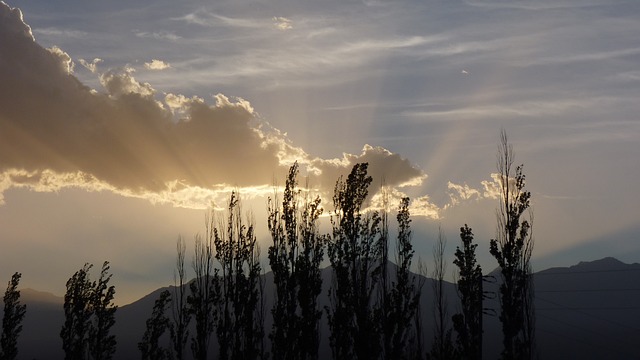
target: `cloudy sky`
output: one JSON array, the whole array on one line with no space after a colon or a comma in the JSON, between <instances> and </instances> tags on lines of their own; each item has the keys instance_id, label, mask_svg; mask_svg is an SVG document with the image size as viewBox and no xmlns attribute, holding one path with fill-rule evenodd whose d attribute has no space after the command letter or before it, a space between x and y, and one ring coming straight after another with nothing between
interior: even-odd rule
<instances>
[{"instance_id":1,"label":"cloudy sky","mask_svg":"<svg viewBox=\"0 0 640 360\"><path fill-rule=\"evenodd\" d=\"M536 270L614 255L624 262L640 262L640 191L640 118L640 3L634 0L375 0L135 1L88 2L75 0L0 1L0 278L8 279L15 270L23 273L23 286L63 295L65 280L85 262L111 261L119 304L124 304L172 281L176 238L182 234L190 244L194 235L204 231L205 209L223 207L231 189L239 189L256 222L264 254L268 245L265 217L266 199L283 182L289 165L297 159L312 188L324 196L327 210L335 179L359 162L369 162L376 192L383 180L396 196L411 196L417 254L430 264L432 243L439 225L444 229L452 254L458 241L458 228L467 222L475 231L483 266L489 271L496 266L488 254L488 240L494 236L496 199L493 193L496 148L501 127L505 129L524 168L533 197Z\"/></svg>"}]
</instances>

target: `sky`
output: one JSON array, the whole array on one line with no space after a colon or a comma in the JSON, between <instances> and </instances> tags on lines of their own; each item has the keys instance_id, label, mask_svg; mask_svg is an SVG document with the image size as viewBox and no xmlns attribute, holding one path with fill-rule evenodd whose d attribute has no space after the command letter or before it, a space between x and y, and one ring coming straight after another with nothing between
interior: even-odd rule
<instances>
[{"instance_id":1,"label":"sky","mask_svg":"<svg viewBox=\"0 0 640 360\"><path fill-rule=\"evenodd\" d=\"M535 271L610 256L629 263L640 261L640 193L637 189L640 170L640 3L634 0L333 0L111 1L107 2L18 0L0 2L0 278L8 279L15 270L23 274L22 286L63 295L66 280L87 261L99 267L103 260L110 260L118 304L130 303L158 287L172 284L176 239L182 235L191 250L194 236L205 231L206 211L224 208L231 190L239 190L248 217L254 218L263 255L269 244L266 220L266 200L284 181L290 164L299 161L302 181L324 199L325 215L331 212L331 194L336 180L358 162L368 162L374 199L384 183L393 201L410 196L416 256L431 265L433 243L441 226L451 261L461 225L467 224L474 229L481 264L487 272L498 266L488 253L488 241L495 236L496 182L496 152L501 128L507 132L532 194Z\"/></svg>"}]
</instances>

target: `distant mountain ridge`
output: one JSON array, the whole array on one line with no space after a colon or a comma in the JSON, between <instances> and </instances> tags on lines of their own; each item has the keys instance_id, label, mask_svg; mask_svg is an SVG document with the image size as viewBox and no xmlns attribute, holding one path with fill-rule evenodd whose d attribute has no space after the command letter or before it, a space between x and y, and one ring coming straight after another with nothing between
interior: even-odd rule
<instances>
[{"instance_id":1,"label":"distant mountain ridge","mask_svg":"<svg viewBox=\"0 0 640 360\"><path fill-rule=\"evenodd\" d=\"M640 347L636 344L640 336L640 263L626 264L614 258L608 257L593 261L584 261L570 267L556 267L537 272L534 277L536 294L537 336L538 351L541 359L601 359L605 358L628 359L640 359ZM64 319L62 297L31 289L21 289L21 301L27 305L27 315L23 324L23 332L19 340L19 359L55 359L64 357L59 334ZM118 347L115 359L136 359L140 357L137 346L154 303L161 291L174 288L170 286L158 289L136 301L118 309L113 333L117 335ZM498 357L501 347L501 328L497 317L485 316L484 359L494 359ZM432 279L426 279L422 299L426 344L433 338L431 329L433 302ZM446 283L445 291L449 301L449 312L452 316L460 307L454 284ZM265 278L267 294L266 308L269 315L272 301L272 273L267 273ZM329 267L323 270L324 285L320 301L321 305L327 304L326 294L331 272ZM496 297L485 301L485 306L499 311L499 302ZM499 284L485 284L485 290L497 293ZM328 342L323 338L321 355L328 355ZM266 334L270 329L270 318L265 325ZM325 336L329 332L325 328L322 332Z\"/></svg>"}]
</instances>

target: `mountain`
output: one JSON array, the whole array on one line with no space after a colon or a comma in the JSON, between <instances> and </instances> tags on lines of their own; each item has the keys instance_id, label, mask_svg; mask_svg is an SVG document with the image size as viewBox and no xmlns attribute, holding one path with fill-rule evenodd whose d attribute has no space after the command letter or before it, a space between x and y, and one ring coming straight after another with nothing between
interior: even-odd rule
<instances>
[{"instance_id":1,"label":"mountain","mask_svg":"<svg viewBox=\"0 0 640 360\"><path fill-rule=\"evenodd\" d=\"M578 263L574 266L553 268L538 272L534 276L535 287L536 331L538 350L541 359L601 359L605 358L636 359L640 358L640 346L636 345L640 334L640 264L625 264L613 258L604 258L596 261ZM59 333L64 319L62 306L63 299L54 295L23 288L21 300L27 305L27 313L23 325L24 329L19 340L19 359L53 359L64 358ZM145 323L160 292L173 287L165 287L157 290L131 304L120 307L116 314L116 323L112 331L117 335L118 346L115 359L139 359L137 344L144 331ZM501 349L501 326L497 316L486 315L484 321L484 359L497 359ZM433 337L433 279L421 278L424 282L422 301L423 324L427 346ZM449 301L449 314L453 315L460 307L454 284L446 283L445 292ZM327 289L331 276L330 267L323 270L324 285L319 306L328 305ZM272 303L272 274L267 272L265 280L267 297L265 306L268 314ZM499 302L496 295L491 295L485 302L485 307L499 312ZM486 283L485 290L498 295L499 275L495 282ZM322 341L321 358L329 358L328 342L325 337ZM264 328L267 334L272 324L268 317ZM329 332L324 323L320 331L325 335Z\"/></svg>"},{"instance_id":2,"label":"mountain","mask_svg":"<svg viewBox=\"0 0 640 360\"><path fill-rule=\"evenodd\" d=\"M606 258L590 262L583 262L567 268L554 268L535 273L537 329L538 345L543 359L589 358L594 359L612 358L621 359L638 359L640 355L640 347L637 342L640 337L640 264L625 264L613 258Z\"/></svg>"}]
</instances>

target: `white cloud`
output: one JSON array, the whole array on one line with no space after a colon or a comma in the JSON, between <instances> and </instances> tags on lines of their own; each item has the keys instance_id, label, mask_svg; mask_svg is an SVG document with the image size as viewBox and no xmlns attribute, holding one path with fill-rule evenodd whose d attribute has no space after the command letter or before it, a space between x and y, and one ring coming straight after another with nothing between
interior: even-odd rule
<instances>
[{"instance_id":1,"label":"white cloud","mask_svg":"<svg viewBox=\"0 0 640 360\"><path fill-rule=\"evenodd\" d=\"M149 70L164 70L172 67L171 66L171 65L161 60L156 59L152 59L151 62L146 62L144 63L144 67Z\"/></svg>"},{"instance_id":2,"label":"white cloud","mask_svg":"<svg viewBox=\"0 0 640 360\"><path fill-rule=\"evenodd\" d=\"M277 29L285 31L285 30L289 30L293 28L292 22L290 19L283 17L273 17L274 24Z\"/></svg>"},{"instance_id":3,"label":"white cloud","mask_svg":"<svg viewBox=\"0 0 640 360\"><path fill-rule=\"evenodd\" d=\"M160 31L156 32L136 31L135 33L136 37L143 38L148 38L160 40L165 40L176 41L182 39L182 37L178 35L177 36L174 32Z\"/></svg>"},{"instance_id":4,"label":"white cloud","mask_svg":"<svg viewBox=\"0 0 640 360\"><path fill-rule=\"evenodd\" d=\"M155 91L150 84L138 82L132 75L135 71L135 69L126 65L125 67L117 69L112 69L100 75L100 82L110 95L117 97L128 94L138 94L144 97L150 97L154 95Z\"/></svg>"},{"instance_id":5,"label":"white cloud","mask_svg":"<svg viewBox=\"0 0 640 360\"><path fill-rule=\"evenodd\" d=\"M70 56L65 52L56 46L54 46L47 50L53 54L58 60L60 64L62 70L68 74L73 74L74 69L75 65Z\"/></svg>"},{"instance_id":6,"label":"white cloud","mask_svg":"<svg viewBox=\"0 0 640 360\"><path fill-rule=\"evenodd\" d=\"M95 58L90 62L89 62L84 59L79 59L80 64L83 66L92 73L97 73L97 67L99 63L103 62L103 60L99 58Z\"/></svg>"},{"instance_id":7,"label":"white cloud","mask_svg":"<svg viewBox=\"0 0 640 360\"><path fill-rule=\"evenodd\" d=\"M84 31L66 29L62 29L51 27L45 28L38 28L33 30L33 32L39 35L49 36L53 36L58 38L75 39L83 39L88 37L90 34Z\"/></svg>"}]
</instances>

